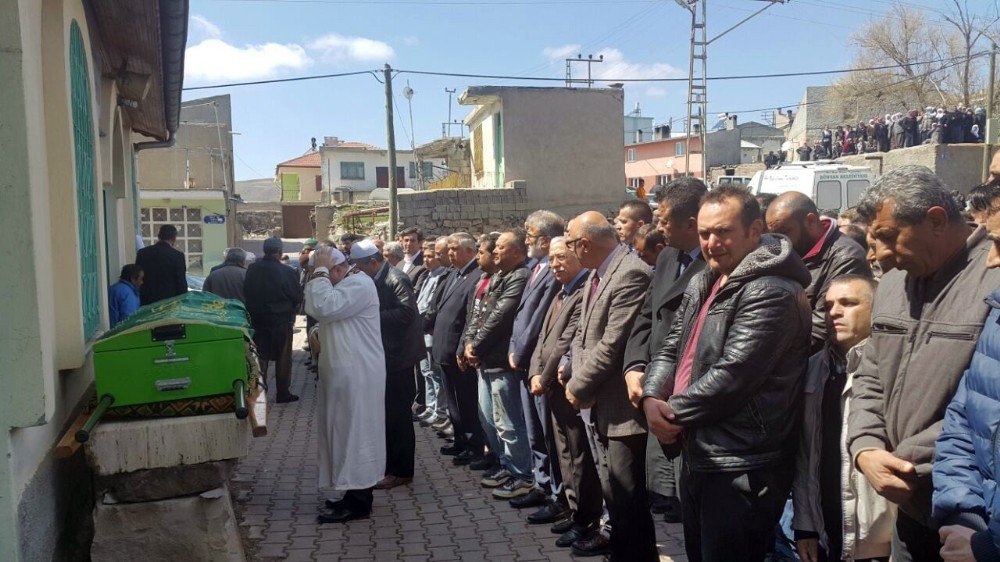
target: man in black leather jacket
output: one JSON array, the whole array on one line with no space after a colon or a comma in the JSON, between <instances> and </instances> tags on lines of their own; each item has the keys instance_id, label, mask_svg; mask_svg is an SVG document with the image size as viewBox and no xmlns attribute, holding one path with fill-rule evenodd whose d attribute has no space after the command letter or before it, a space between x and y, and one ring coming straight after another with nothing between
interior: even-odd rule
<instances>
[{"instance_id":1,"label":"man in black leather jacket","mask_svg":"<svg viewBox=\"0 0 1000 562\"><path fill-rule=\"evenodd\" d=\"M744 190L725 186L709 192L703 199L697 220L701 247L709 267L690 281L675 323L653 357L644 377L642 406L651 431L665 444L680 443L686 467L680 484L686 553L691 561L763 561L793 480L793 457L800 415L801 391L808 358L811 313L803 288L810 283L810 274L786 237L761 233L763 227L760 209L754 197Z\"/></svg>"},{"instance_id":2,"label":"man in black leather jacket","mask_svg":"<svg viewBox=\"0 0 1000 562\"><path fill-rule=\"evenodd\" d=\"M379 296L381 334L386 360L385 418L386 422L386 477L376 485L376 489L388 489L411 482L414 474L415 438L411 408L417 390L413 368L423 356L422 321L418 317L416 298L408 276L399 269L389 266L371 240L365 239L352 244L351 260L357 268L373 279Z\"/></svg>"},{"instance_id":3,"label":"man in black leather jacket","mask_svg":"<svg viewBox=\"0 0 1000 562\"><path fill-rule=\"evenodd\" d=\"M493 253L499 271L491 281L478 315L474 314L468 323L463 340L465 361L477 368L479 375L479 410L486 438L491 450L498 454L500 468L482 480L483 486L495 488L493 495L496 499L511 499L528 494L533 486L531 454L523 412L520 390L522 375L510 368L508 350L518 306L531 272L526 266L527 256L526 234L521 228L500 235Z\"/></svg>"}]
</instances>

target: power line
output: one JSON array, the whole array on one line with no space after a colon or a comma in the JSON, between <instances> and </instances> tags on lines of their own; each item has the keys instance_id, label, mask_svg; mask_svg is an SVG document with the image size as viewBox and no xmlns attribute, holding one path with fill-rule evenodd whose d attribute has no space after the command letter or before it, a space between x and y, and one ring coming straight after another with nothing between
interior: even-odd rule
<instances>
[{"instance_id":1,"label":"power line","mask_svg":"<svg viewBox=\"0 0 1000 562\"><path fill-rule=\"evenodd\" d=\"M883 70L898 68L898 64L885 65L869 67L814 71L746 75L732 75L710 77L706 78L711 81L721 81L755 79L812 76ZM497 75L411 70L399 69L398 74L408 74L438 76L505 80L548 81L565 82L564 78L538 77ZM599 81L606 82L686 82L689 78L600 78ZM986 54L986 52L981 52L968 57L962 56L910 63L910 65L931 64L962 59L962 61Z\"/></svg>"},{"instance_id":2,"label":"power line","mask_svg":"<svg viewBox=\"0 0 1000 562\"><path fill-rule=\"evenodd\" d=\"M233 155L245 166L251 171L255 173L259 178L265 175L263 175L239 156L240 155L233 150Z\"/></svg>"},{"instance_id":3,"label":"power line","mask_svg":"<svg viewBox=\"0 0 1000 562\"><path fill-rule=\"evenodd\" d=\"M183 88L183 91L189 91L239 86L256 85L299 81L352 76L367 74L374 74L375 70L367 70L365 71L360 71L344 73L319 75L314 75L299 77L276 79L242 82L228 83L212 85L188 87Z\"/></svg>"},{"instance_id":4,"label":"power line","mask_svg":"<svg viewBox=\"0 0 1000 562\"><path fill-rule=\"evenodd\" d=\"M890 89L910 81L928 77L932 75L965 62L966 57L955 57L962 59L914 76L903 79L872 90L872 92L882 92ZM825 103L825 99L820 101L804 102L796 102L767 107L744 110L732 110L724 113L736 114L750 113L776 109L786 107L798 107ZM969 60L987 55L990 52L979 52L969 56ZM717 111L711 113L723 113ZM913 63L916 64L924 64L922 63Z\"/></svg>"},{"instance_id":5,"label":"power line","mask_svg":"<svg viewBox=\"0 0 1000 562\"><path fill-rule=\"evenodd\" d=\"M868 71L886 70L898 68L898 64L868 67L815 71L743 75L735 75L708 77L708 81L747 80L826 75ZM219 84L184 88L185 91L268 84L291 82L371 74L377 78L374 70L366 70L345 73L303 76L289 78ZM523 81L564 82L565 78L500 75L394 69L396 74L407 74L452 77ZM655 83L668 82L686 82L688 78L602 78L598 81L607 82ZM928 61L912 62L909 66L954 61L963 62L989 53L984 51L968 56L959 56Z\"/></svg>"}]
</instances>

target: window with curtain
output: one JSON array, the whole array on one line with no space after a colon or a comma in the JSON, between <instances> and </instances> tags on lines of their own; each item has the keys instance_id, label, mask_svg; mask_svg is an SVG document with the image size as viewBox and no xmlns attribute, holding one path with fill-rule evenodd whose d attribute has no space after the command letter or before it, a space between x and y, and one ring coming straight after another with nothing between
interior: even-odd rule
<instances>
[{"instance_id":1,"label":"window with curtain","mask_svg":"<svg viewBox=\"0 0 1000 562\"><path fill-rule=\"evenodd\" d=\"M365 179L364 162L340 162L341 172L341 179L348 180L348 179L359 180Z\"/></svg>"}]
</instances>

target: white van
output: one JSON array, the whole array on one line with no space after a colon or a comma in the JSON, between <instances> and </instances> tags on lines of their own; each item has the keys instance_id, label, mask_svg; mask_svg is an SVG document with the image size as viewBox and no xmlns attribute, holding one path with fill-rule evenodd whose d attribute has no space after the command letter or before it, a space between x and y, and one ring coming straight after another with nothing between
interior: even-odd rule
<instances>
[{"instance_id":1,"label":"white van","mask_svg":"<svg viewBox=\"0 0 1000 562\"><path fill-rule=\"evenodd\" d=\"M748 185L754 195L765 193L780 194L789 191L797 191L810 197L820 210L843 210L856 206L864 193L874 181L874 174L870 168L862 166L852 166L823 161L819 162L797 162L783 164L771 169L756 172Z\"/></svg>"},{"instance_id":2,"label":"white van","mask_svg":"<svg viewBox=\"0 0 1000 562\"><path fill-rule=\"evenodd\" d=\"M753 178L750 176L721 176L716 179L716 186L730 185L739 186L748 186Z\"/></svg>"}]
</instances>

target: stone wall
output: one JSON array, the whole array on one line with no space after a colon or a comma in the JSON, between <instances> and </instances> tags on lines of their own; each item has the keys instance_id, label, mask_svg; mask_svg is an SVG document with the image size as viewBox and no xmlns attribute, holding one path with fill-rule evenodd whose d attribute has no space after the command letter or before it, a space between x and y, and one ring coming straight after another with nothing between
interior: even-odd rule
<instances>
[{"instance_id":1,"label":"stone wall","mask_svg":"<svg viewBox=\"0 0 1000 562\"><path fill-rule=\"evenodd\" d=\"M984 180L982 168L984 144L962 144L942 145L922 145L914 147L893 150L886 153L875 153L842 157L838 161L846 164L870 167L877 177L887 172L905 165L921 165L929 168L936 173L949 188L966 193Z\"/></svg>"},{"instance_id":2,"label":"stone wall","mask_svg":"<svg viewBox=\"0 0 1000 562\"><path fill-rule=\"evenodd\" d=\"M281 235L282 229L282 214L280 210L276 211L245 211L241 210L237 212L237 219L242 229L244 236L259 235Z\"/></svg>"},{"instance_id":3,"label":"stone wall","mask_svg":"<svg viewBox=\"0 0 1000 562\"><path fill-rule=\"evenodd\" d=\"M485 232L506 229L517 226L522 226L525 218L533 209L528 209L524 187L494 189L446 189L399 194L398 216L400 229L412 226L420 227L426 234L440 235L464 230L474 235Z\"/></svg>"}]
</instances>

